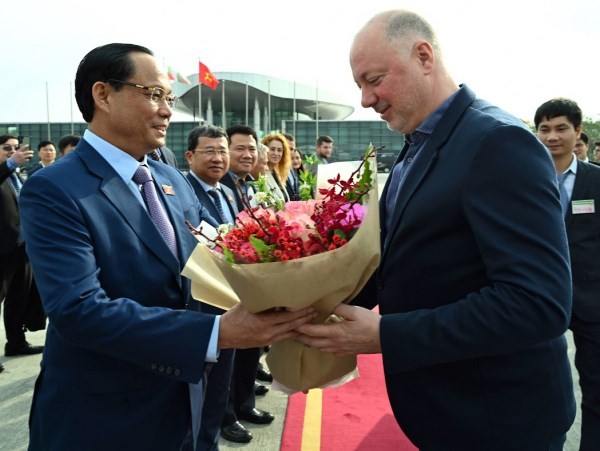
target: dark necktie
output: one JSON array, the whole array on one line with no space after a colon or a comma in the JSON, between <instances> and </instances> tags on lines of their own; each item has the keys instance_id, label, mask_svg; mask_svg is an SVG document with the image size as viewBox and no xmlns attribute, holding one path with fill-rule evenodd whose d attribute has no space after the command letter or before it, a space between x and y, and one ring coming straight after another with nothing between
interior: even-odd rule
<instances>
[{"instance_id":1,"label":"dark necktie","mask_svg":"<svg viewBox=\"0 0 600 451\"><path fill-rule=\"evenodd\" d=\"M209 189L208 193L212 198L219 214L220 218L220 222L221 224L225 224L229 223L229 220L228 220L224 210L223 207L220 196L220 190L219 188L215 188L210 190Z\"/></svg>"},{"instance_id":2,"label":"dark necktie","mask_svg":"<svg viewBox=\"0 0 600 451\"><path fill-rule=\"evenodd\" d=\"M570 172L568 169L565 173L557 175L560 198L562 209L563 217L566 217L568 211L569 201L569 197L565 187L564 188L564 183L566 179Z\"/></svg>"},{"instance_id":3,"label":"dark necktie","mask_svg":"<svg viewBox=\"0 0 600 451\"><path fill-rule=\"evenodd\" d=\"M149 213L154 223L165 240L167 244L175 256L177 256L177 247L174 229L161 203L151 176L150 170L145 165L140 165L134 174L133 181L142 186L141 192L148 208Z\"/></svg>"},{"instance_id":4,"label":"dark necktie","mask_svg":"<svg viewBox=\"0 0 600 451\"><path fill-rule=\"evenodd\" d=\"M161 161L161 157L160 159L161 154L159 150L160 149L154 149L149 155L153 160L157 161Z\"/></svg>"},{"instance_id":5,"label":"dark necktie","mask_svg":"<svg viewBox=\"0 0 600 451\"><path fill-rule=\"evenodd\" d=\"M22 183L18 176L15 172L13 172L10 177L12 185L13 185L17 198L19 197L22 186Z\"/></svg>"}]
</instances>

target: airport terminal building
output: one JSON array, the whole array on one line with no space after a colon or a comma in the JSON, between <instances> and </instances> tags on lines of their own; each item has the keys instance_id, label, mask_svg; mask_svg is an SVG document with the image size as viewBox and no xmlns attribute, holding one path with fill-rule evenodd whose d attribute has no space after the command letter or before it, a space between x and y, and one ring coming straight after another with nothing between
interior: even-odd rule
<instances>
[{"instance_id":1,"label":"airport terminal building","mask_svg":"<svg viewBox=\"0 0 600 451\"><path fill-rule=\"evenodd\" d=\"M247 124L256 129L260 138L269 133L283 131L295 135L297 146L305 153L313 153L318 135L330 135L334 141L333 161L358 159L371 142L376 146L385 146L385 152L398 153L404 143L402 134L390 131L384 121L352 121L346 120L354 111L353 107L345 104L334 94L318 88L259 74L235 72L214 72L219 82L215 90L198 83L198 74L189 75L190 84L176 82L172 84L174 94L181 97L174 110L190 117L188 121L170 121L166 145L174 151L181 169L185 169L187 165L184 156L188 132L200 123L217 125L226 128L232 125ZM87 127L87 123L0 123L0 134L7 133L18 136L29 136L34 150L40 141L48 139L56 144L61 137L68 134L82 135Z\"/></svg>"}]
</instances>

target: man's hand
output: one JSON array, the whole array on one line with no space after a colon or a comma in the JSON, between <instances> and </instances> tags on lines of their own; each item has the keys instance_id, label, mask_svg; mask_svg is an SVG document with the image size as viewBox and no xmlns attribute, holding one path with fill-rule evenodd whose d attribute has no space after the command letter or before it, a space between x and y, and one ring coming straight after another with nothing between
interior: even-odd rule
<instances>
[{"instance_id":1,"label":"man's hand","mask_svg":"<svg viewBox=\"0 0 600 451\"><path fill-rule=\"evenodd\" d=\"M321 325L309 324L302 325L297 330L302 334L295 339L311 347L340 356L381 353L380 334L380 322L381 316L377 313L361 307L339 304L332 313L345 319L341 322Z\"/></svg>"},{"instance_id":2,"label":"man's hand","mask_svg":"<svg viewBox=\"0 0 600 451\"><path fill-rule=\"evenodd\" d=\"M33 157L33 151L29 149L29 145L23 145L17 150L12 154L11 158L14 163L19 166L28 161Z\"/></svg>"},{"instance_id":3,"label":"man's hand","mask_svg":"<svg viewBox=\"0 0 600 451\"><path fill-rule=\"evenodd\" d=\"M295 329L315 318L317 314L312 307L293 312L288 311L268 312L254 314L247 311L240 303L221 316L220 322L218 344L218 349L237 348L242 349L265 346L278 341L299 336Z\"/></svg>"}]
</instances>

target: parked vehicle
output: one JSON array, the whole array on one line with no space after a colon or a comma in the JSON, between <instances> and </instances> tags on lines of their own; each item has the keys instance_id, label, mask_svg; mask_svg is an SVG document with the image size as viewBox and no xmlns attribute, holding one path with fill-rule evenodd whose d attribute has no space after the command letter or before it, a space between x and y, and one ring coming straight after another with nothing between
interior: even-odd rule
<instances>
[{"instance_id":1,"label":"parked vehicle","mask_svg":"<svg viewBox=\"0 0 600 451\"><path fill-rule=\"evenodd\" d=\"M397 158L397 154L393 153L383 153L377 155L377 168L378 172L382 172L389 173Z\"/></svg>"}]
</instances>

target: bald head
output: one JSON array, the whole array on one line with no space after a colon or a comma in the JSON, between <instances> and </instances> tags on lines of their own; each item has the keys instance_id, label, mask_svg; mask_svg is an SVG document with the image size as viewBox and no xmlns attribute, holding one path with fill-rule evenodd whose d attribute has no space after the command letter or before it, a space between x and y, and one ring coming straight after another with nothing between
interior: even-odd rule
<instances>
[{"instance_id":1,"label":"bald head","mask_svg":"<svg viewBox=\"0 0 600 451\"><path fill-rule=\"evenodd\" d=\"M425 40L431 45L438 59L441 59L441 51L438 39L431 25L421 16L411 11L405 10L391 10L379 13L371 18L358 33L357 38L364 30L375 29L380 31L385 41L405 54L409 52L412 44L416 40Z\"/></svg>"},{"instance_id":2,"label":"bald head","mask_svg":"<svg viewBox=\"0 0 600 451\"><path fill-rule=\"evenodd\" d=\"M439 43L434 31L427 21L415 13L403 10L381 12L370 19L356 35L350 53L350 63L354 79L361 91L361 102L364 108L373 108L388 125L390 129L410 133L432 112L458 88L446 71L442 63Z\"/></svg>"}]
</instances>

